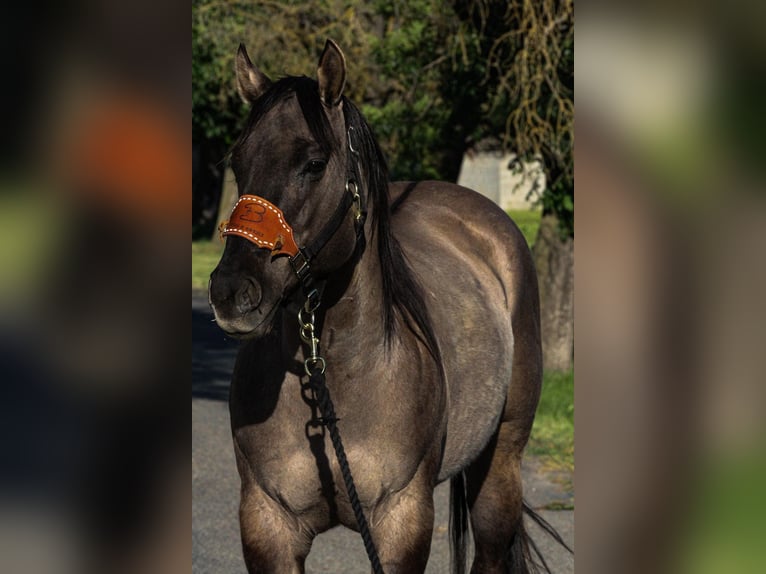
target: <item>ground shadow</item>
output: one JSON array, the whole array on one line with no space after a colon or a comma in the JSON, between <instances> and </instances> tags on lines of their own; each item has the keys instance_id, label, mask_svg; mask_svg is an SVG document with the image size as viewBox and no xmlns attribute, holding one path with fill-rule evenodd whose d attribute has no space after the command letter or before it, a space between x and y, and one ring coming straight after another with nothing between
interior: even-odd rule
<instances>
[{"instance_id":1,"label":"ground shadow","mask_svg":"<svg viewBox=\"0 0 766 574\"><path fill-rule=\"evenodd\" d=\"M192 397L211 400L228 401L230 381L238 348L239 342L226 336L213 320L213 316L207 305L193 300L192 309Z\"/></svg>"}]
</instances>

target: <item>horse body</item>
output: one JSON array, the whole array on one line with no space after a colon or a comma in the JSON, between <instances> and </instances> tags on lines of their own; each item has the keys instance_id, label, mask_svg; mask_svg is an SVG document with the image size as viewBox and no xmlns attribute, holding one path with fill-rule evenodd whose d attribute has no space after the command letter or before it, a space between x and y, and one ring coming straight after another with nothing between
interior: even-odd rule
<instances>
[{"instance_id":1,"label":"horse body","mask_svg":"<svg viewBox=\"0 0 766 574\"><path fill-rule=\"evenodd\" d=\"M319 316L320 347L327 363L326 377L359 495L386 573L424 571L433 527L433 489L439 482L465 473L476 551L473 572L507 571L512 562L525 569L518 545L523 538L520 464L539 396L541 368L537 285L529 251L518 229L500 209L477 193L441 181L391 185L390 194L394 201L390 220L363 227L366 248L359 249L351 214L333 234L313 265L326 279ZM240 238L229 237L221 263L212 276L210 296L218 323L231 333L252 337L244 342L237 357L230 395L230 411L237 463L242 482L240 518L245 559L250 572L301 572L315 535L338 524L357 529L337 462L308 389L296 314L285 304L295 286L286 262ZM241 192L255 186L284 210L285 217L306 237L315 236L333 208L339 185L325 187L329 201L311 201L320 185L346 177L348 154L321 154L314 125L299 94L274 101L264 112L279 116L278 132L263 128L269 115L261 117L261 138L243 137L234 166ZM344 63L337 47L329 43L320 61L318 92L325 106L329 140L346 141L344 114L339 114L343 82L337 76ZM428 329L416 320L411 301L392 306L386 275L410 272L419 285ZM239 55L239 89L251 98L269 98L268 80ZM385 232L406 257L392 266L380 241ZM371 206L372 219L384 217L387 197ZM368 188L374 185L371 165L361 165ZM324 158L321 176L314 174L314 156Z\"/></svg>"},{"instance_id":2,"label":"horse body","mask_svg":"<svg viewBox=\"0 0 766 574\"><path fill-rule=\"evenodd\" d=\"M501 418L517 426L518 442L525 444L528 436L522 429L530 429L539 394L541 358L534 354L540 347L538 323L539 308L536 281L528 248L518 228L495 204L473 191L443 182L422 182L416 186L393 217L393 228L428 296L429 311L442 348L449 401L447 412L450 427L461 430L448 432L439 480L450 477L473 461L495 431ZM521 350L516 360L523 372L511 390L515 346Z\"/></svg>"}]
</instances>

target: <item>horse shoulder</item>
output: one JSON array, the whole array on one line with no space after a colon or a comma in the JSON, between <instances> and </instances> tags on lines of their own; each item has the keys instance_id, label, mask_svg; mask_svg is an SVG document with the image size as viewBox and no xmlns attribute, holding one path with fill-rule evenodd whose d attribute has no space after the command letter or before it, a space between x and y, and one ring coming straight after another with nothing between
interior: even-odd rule
<instances>
[{"instance_id":1,"label":"horse shoulder","mask_svg":"<svg viewBox=\"0 0 766 574\"><path fill-rule=\"evenodd\" d=\"M496 302L498 294L507 309L514 307L516 295L533 276L530 253L525 240L517 226L498 205L473 190L447 182L425 181L421 182L399 182L391 185L391 196L395 211L392 220L395 235L402 245L409 259L418 258L418 264L413 266L427 289L431 284L449 289L452 284L455 290L476 288L493 291L484 295Z\"/></svg>"}]
</instances>

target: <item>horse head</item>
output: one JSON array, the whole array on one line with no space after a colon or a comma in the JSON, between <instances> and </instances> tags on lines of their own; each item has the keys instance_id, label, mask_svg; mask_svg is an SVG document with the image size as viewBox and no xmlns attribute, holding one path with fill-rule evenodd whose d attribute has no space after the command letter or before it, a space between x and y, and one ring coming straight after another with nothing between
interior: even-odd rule
<instances>
[{"instance_id":1,"label":"horse head","mask_svg":"<svg viewBox=\"0 0 766 574\"><path fill-rule=\"evenodd\" d=\"M237 182L240 199L230 221L239 223L225 226L226 245L220 262L210 277L209 299L219 326L230 335L246 338L263 336L270 331L281 304L301 286L290 244L300 248L298 256L310 261L312 277L327 276L347 263L355 252L362 220L359 209L349 209L353 205L359 205L357 158L344 116L345 59L337 45L329 39L319 60L316 79L290 77L274 82L252 64L244 47L240 44L236 65L238 92L252 106L246 127L232 150L231 163Z\"/></svg>"}]
</instances>

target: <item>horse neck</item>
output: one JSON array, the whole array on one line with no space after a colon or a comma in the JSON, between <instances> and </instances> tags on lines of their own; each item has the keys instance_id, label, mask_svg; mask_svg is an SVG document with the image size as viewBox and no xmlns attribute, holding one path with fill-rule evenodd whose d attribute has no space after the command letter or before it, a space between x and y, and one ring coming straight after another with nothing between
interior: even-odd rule
<instances>
[{"instance_id":1,"label":"horse neck","mask_svg":"<svg viewBox=\"0 0 766 574\"><path fill-rule=\"evenodd\" d=\"M334 279L328 282L326 290L330 296L330 305L326 311L323 332L332 331L333 346L358 346L366 343L373 345L369 349L379 348L383 343L384 336L383 317L383 307L386 303L383 298L381 266L375 238L370 238L368 233L367 246L356 263L350 263L348 268L340 271Z\"/></svg>"}]
</instances>

